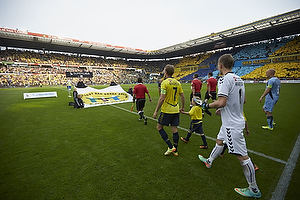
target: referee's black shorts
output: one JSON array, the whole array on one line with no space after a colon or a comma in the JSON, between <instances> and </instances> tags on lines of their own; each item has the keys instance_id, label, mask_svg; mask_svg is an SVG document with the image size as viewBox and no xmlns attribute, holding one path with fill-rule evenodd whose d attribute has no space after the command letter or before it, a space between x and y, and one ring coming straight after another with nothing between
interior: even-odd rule
<instances>
[{"instance_id":1,"label":"referee's black shorts","mask_svg":"<svg viewBox=\"0 0 300 200\"><path fill-rule=\"evenodd\" d=\"M201 100L201 93L195 92L195 96L198 96ZM193 96L193 92L191 92L190 97L190 101L192 101L194 94Z\"/></svg>"},{"instance_id":2,"label":"referee's black shorts","mask_svg":"<svg viewBox=\"0 0 300 200\"><path fill-rule=\"evenodd\" d=\"M143 110L144 106L145 108L145 103L146 99L144 98L139 98L141 99L136 99L136 107L137 111L139 111Z\"/></svg>"},{"instance_id":3,"label":"referee's black shorts","mask_svg":"<svg viewBox=\"0 0 300 200\"><path fill-rule=\"evenodd\" d=\"M211 97L209 96L208 91L207 91L205 95L205 99L206 99L210 100L208 99L212 98L212 100L216 100L216 92L212 92L211 90L210 94L213 96Z\"/></svg>"}]
</instances>

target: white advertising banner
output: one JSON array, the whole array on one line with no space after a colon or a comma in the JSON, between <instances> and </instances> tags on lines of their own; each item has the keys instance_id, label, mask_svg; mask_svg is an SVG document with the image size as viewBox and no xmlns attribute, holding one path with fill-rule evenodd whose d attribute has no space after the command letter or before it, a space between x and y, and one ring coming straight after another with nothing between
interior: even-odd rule
<instances>
[{"instance_id":1,"label":"white advertising banner","mask_svg":"<svg viewBox=\"0 0 300 200\"><path fill-rule=\"evenodd\" d=\"M56 91L54 92L45 92L29 93L23 93L23 98L25 99L38 98L53 97L57 97L57 93Z\"/></svg>"}]
</instances>

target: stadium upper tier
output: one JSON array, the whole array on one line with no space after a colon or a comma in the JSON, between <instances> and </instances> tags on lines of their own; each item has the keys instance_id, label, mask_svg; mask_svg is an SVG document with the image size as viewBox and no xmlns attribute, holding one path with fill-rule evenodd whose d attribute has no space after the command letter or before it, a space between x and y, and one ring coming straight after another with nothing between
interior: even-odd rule
<instances>
[{"instance_id":1,"label":"stadium upper tier","mask_svg":"<svg viewBox=\"0 0 300 200\"><path fill-rule=\"evenodd\" d=\"M300 33L300 9L293 11L237 27L216 33L178 44L157 50L143 50L100 43L60 37L37 33L4 28L0 28L0 46L9 47L31 49L72 53L92 55L130 59L163 59L179 57L218 49L228 47L233 47L254 42L272 39Z\"/></svg>"}]
</instances>

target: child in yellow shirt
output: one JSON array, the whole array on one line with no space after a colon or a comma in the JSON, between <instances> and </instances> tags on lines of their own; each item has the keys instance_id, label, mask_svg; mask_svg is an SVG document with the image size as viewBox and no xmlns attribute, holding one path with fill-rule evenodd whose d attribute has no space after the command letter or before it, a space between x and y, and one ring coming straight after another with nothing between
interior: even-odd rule
<instances>
[{"instance_id":1,"label":"child in yellow shirt","mask_svg":"<svg viewBox=\"0 0 300 200\"><path fill-rule=\"evenodd\" d=\"M189 112L181 111L182 114L190 115L191 116L191 120L189 129L186 137L185 138L181 137L181 140L187 144L193 132L200 135L202 139L203 143L204 144L199 147L202 149L207 149L208 147L206 140L206 136L203 134L202 121L202 106L201 108L202 103L199 97L194 97L192 100L192 104L193 106Z\"/></svg>"}]
</instances>

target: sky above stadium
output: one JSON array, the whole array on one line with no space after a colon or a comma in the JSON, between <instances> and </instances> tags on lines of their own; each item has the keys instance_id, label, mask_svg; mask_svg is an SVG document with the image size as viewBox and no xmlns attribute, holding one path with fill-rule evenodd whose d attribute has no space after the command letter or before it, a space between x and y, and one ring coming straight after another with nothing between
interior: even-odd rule
<instances>
[{"instance_id":1,"label":"sky above stadium","mask_svg":"<svg viewBox=\"0 0 300 200\"><path fill-rule=\"evenodd\" d=\"M295 10L300 8L300 0L254 0L250 1L238 0L141 0L52 0L48 1L44 0L0 0L0 27L16 29L68 38L83 40L146 50L155 50L183 42L243 25L256 21Z\"/></svg>"}]
</instances>

